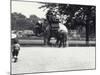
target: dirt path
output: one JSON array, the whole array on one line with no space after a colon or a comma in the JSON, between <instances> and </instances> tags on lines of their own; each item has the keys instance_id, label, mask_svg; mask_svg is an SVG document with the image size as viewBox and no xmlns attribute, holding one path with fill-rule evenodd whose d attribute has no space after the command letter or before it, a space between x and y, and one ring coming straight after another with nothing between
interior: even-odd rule
<instances>
[{"instance_id":1,"label":"dirt path","mask_svg":"<svg viewBox=\"0 0 100 75\"><path fill-rule=\"evenodd\" d=\"M20 73L28 73L41 72L56 71L72 70L88 69L94 69L95 67L95 48L93 47L74 47L58 48L52 48L44 47L46 48L42 47L21 47L20 53L19 55L19 59L17 63L12 63L12 72L13 74Z\"/></svg>"}]
</instances>

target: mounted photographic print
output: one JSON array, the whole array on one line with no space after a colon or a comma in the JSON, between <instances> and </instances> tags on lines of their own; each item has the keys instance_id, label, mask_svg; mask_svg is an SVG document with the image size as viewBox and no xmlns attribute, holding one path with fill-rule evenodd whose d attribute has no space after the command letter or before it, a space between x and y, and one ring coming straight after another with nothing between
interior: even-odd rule
<instances>
[{"instance_id":1,"label":"mounted photographic print","mask_svg":"<svg viewBox=\"0 0 100 75\"><path fill-rule=\"evenodd\" d=\"M58 3L40 2L32 1L28 1L12 0L11 3L11 62L10 60L11 66L11 74L25 74L51 72L61 72L65 71L65 72L69 71L80 70L95 70L96 54L95 56L96 50L96 6L90 5L67 4Z\"/></svg>"}]
</instances>

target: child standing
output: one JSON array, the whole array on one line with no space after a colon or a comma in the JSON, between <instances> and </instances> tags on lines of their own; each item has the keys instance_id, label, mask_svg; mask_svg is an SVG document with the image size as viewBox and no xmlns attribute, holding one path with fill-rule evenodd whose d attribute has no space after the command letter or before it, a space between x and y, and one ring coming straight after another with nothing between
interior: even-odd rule
<instances>
[{"instance_id":1,"label":"child standing","mask_svg":"<svg viewBox=\"0 0 100 75\"><path fill-rule=\"evenodd\" d=\"M12 51L12 55L14 59L14 63L15 62L17 61L20 48L20 44L19 43L15 41L13 45Z\"/></svg>"}]
</instances>

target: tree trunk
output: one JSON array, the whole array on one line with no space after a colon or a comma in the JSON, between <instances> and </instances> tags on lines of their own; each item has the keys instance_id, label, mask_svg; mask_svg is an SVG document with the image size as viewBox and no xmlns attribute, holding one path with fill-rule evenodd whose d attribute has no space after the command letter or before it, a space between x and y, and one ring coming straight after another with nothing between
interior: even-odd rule
<instances>
[{"instance_id":1,"label":"tree trunk","mask_svg":"<svg viewBox=\"0 0 100 75\"><path fill-rule=\"evenodd\" d=\"M89 30L88 19L85 26L86 28L86 44L88 47L89 43Z\"/></svg>"},{"instance_id":2,"label":"tree trunk","mask_svg":"<svg viewBox=\"0 0 100 75\"><path fill-rule=\"evenodd\" d=\"M86 22L86 44L88 47L89 43L89 30L90 32L89 22L91 17L90 13L91 15L91 6L87 8L86 8L85 12L87 17Z\"/></svg>"}]
</instances>

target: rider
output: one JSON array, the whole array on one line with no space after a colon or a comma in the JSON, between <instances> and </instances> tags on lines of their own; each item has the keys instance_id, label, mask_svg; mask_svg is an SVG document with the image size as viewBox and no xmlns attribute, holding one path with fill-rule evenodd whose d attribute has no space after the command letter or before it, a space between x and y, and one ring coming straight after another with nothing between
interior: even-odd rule
<instances>
[{"instance_id":1,"label":"rider","mask_svg":"<svg viewBox=\"0 0 100 75\"><path fill-rule=\"evenodd\" d=\"M59 26L58 23L59 25L59 20L57 16L58 11L57 13L56 9L52 8L50 8L47 13L46 16L47 19L50 27L51 36L53 34L54 35L58 30Z\"/></svg>"},{"instance_id":2,"label":"rider","mask_svg":"<svg viewBox=\"0 0 100 75\"><path fill-rule=\"evenodd\" d=\"M52 23L53 12L52 14L52 12L53 8L50 8L47 13L46 16L47 20L51 26Z\"/></svg>"}]
</instances>

